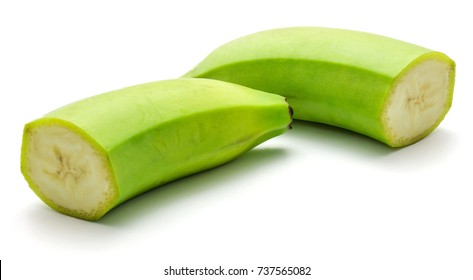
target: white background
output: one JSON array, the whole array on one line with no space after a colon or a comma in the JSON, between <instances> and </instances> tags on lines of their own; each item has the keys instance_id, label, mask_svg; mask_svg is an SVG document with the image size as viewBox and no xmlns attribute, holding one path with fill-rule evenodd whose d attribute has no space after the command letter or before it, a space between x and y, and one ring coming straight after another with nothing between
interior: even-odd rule
<instances>
[{"instance_id":1,"label":"white background","mask_svg":"<svg viewBox=\"0 0 473 280\"><path fill-rule=\"evenodd\" d=\"M195 277L164 277L164 269L170 266L244 268L255 269L251 277L209 277L205 279L473 279L473 214L472 145L473 46L471 39L473 22L468 1L231 1L21 1L2 1L0 5L0 129L1 133L0 256L4 279L199 279ZM211 51L229 40L265 29L300 25L348 28L376 33L408 41L447 53L457 62L457 79L452 109L438 129L426 139L407 148L394 150L360 135L321 125L297 122L292 130L259 146L242 157L222 167L175 182L135 199L111 212L98 222L92 223L64 216L49 209L29 189L19 170L21 137L24 124L58 107L84 97L135 84L178 77L188 71ZM257 266L311 266L313 276L297 277L257 276Z\"/></svg>"}]
</instances>

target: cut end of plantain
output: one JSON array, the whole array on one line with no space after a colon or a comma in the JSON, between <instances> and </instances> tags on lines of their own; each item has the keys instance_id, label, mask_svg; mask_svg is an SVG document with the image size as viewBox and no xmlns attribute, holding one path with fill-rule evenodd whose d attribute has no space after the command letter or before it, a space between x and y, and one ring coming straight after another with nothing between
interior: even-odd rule
<instances>
[{"instance_id":1,"label":"cut end of plantain","mask_svg":"<svg viewBox=\"0 0 473 280\"><path fill-rule=\"evenodd\" d=\"M33 122L26 126L23 141L22 171L34 192L47 204L52 208L64 214L89 220L96 220L109 210L110 206L118 195L117 190L108 161L99 147L87 138L85 134L69 124L63 124L52 121L37 123Z\"/></svg>"},{"instance_id":2,"label":"cut end of plantain","mask_svg":"<svg viewBox=\"0 0 473 280\"><path fill-rule=\"evenodd\" d=\"M387 144L393 147L400 147L412 144L422 139L434 130L441 122L451 107L455 74L455 66L454 62L444 55L440 53L428 53L413 62L395 79L382 114L382 125L386 132L387 140Z\"/></svg>"}]
</instances>

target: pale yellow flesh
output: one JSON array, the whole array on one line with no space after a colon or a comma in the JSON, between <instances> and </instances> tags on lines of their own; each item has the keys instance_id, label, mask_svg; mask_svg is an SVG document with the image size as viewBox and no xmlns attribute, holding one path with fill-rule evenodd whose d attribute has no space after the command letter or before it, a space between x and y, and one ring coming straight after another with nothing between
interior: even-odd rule
<instances>
[{"instance_id":1,"label":"pale yellow flesh","mask_svg":"<svg viewBox=\"0 0 473 280\"><path fill-rule=\"evenodd\" d=\"M423 61L415 65L411 68L398 80L392 91L382 116L383 123L387 130L387 132L394 144L406 142L421 135L435 125L439 120L439 116L443 116L447 107L449 87L449 74L450 72L449 65L441 61L432 59Z\"/></svg>"},{"instance_id":2,"label":"pale yellow flesh","mask_svg":"<svg viewBox=\"0 0 473 280\"><path fill-rule=\"evenodd\" d=\"M86 141L77 133L64 127L51 125L36 127L30 131L30 143L27 160L27 165L29 169L29 175L41 196L50 200L53 204L66 209L70 212L87 213L92 214L99 210L111 195L113 189L108 174L108 170L99 152Z\"/></svg>"}]
</instances>

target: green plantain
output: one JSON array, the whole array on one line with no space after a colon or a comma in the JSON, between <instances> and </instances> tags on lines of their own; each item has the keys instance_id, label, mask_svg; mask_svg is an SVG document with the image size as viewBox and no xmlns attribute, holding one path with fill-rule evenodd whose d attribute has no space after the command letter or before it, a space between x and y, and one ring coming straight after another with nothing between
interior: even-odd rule
<instances>
[{"instance_id":1,"label":"green plantain","mask_svg":"<svg viewBox=\"0 0 473 280\"><path fill-rule=\"evenodd\" d=\"M378 35L355 31L339 29L312 27L297 27L270 30L257 33L234 40L216 49L184 77L198 77L222 80L285 96L294 109L294 118L304 120L324 123L348 129L368 136L394 147L402 147L413 143L425 137L439 125L451 107L455 74L455 63L447 55L420 46Z\"/></svg>"},{"instance_id":2,"label":"green plantain","mask_svg":"<svg viewBox=\"0 0 473 280\"><path fill-rule=\"evenodd\" d=\"M141 193L173 180L226 163L266 140L285 132L291 123L291 111L284 97L224 82L204 79L176 79L139 85L98 95L67 105L25 125L22 144L21 169L32 190L48 205L59 212L82 219L97 220L114 207Z\"/></svg>"}]
</instances>

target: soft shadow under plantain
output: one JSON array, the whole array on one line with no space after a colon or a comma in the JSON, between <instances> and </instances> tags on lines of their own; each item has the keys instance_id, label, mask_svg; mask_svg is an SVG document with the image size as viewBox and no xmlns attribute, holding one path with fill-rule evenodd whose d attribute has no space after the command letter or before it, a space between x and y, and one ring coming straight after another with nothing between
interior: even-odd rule
<instances>
[{"instance_id":1,"label":"soft shadow under plantain","mask_svg":"<svg viewBox=\"0 0 473 280\"><path fill-rule=\"evenodd\" d=\"M441 127L435 129L432 133L421 140L408 146L399 148L393 148L369 137L345 129L318 123L303 121L296 121L293 126L295 128L286 135L295 138L323 148L332 150L336 153L342 153L347 155L352 158L354 157L363 160L376 160L376 162L381 162L388 168L394 168L398 169L407 168L416 168L420 166L428 166L442 160L450 153L455 145L456 137L454 133Z\"/></svg>"},{"instance_id":2,"label":"soft shadow under plantain","mask_svg":"<svg viewBox=\"0 0 473 280\"><path fill-rule=\"evenodd\" d=\"M234 160L218 167L189 176L169 183L151 190L126 202L112 210L99 220L96 223L112 226L119 226L127 224L137 219L141 219L147 215L155 214L162 209L187 197L193 196L204 193L213 189L221 187L227 182L252 173L257 172L259 166L265 166L271 162L282 159L286 153L285 149L275 148L255 148Z\"/></svg>"},{"instance_id":3,"label":"soft shadow under plantain","mask_svg":"<svg viewBox=\"0 0 473 280\"><path fill-rule=\"evenodd\" d=\"M398 148L392 148L382 143L364 135L341 128L314 122L296 120L293 124L293 129L287 135L309 142L314 145L322 145L328 148L335 148L337 151L353 153L363 157L373 157L384 156L392 153L398 150Z\"/></svg>"}]
</instances>

